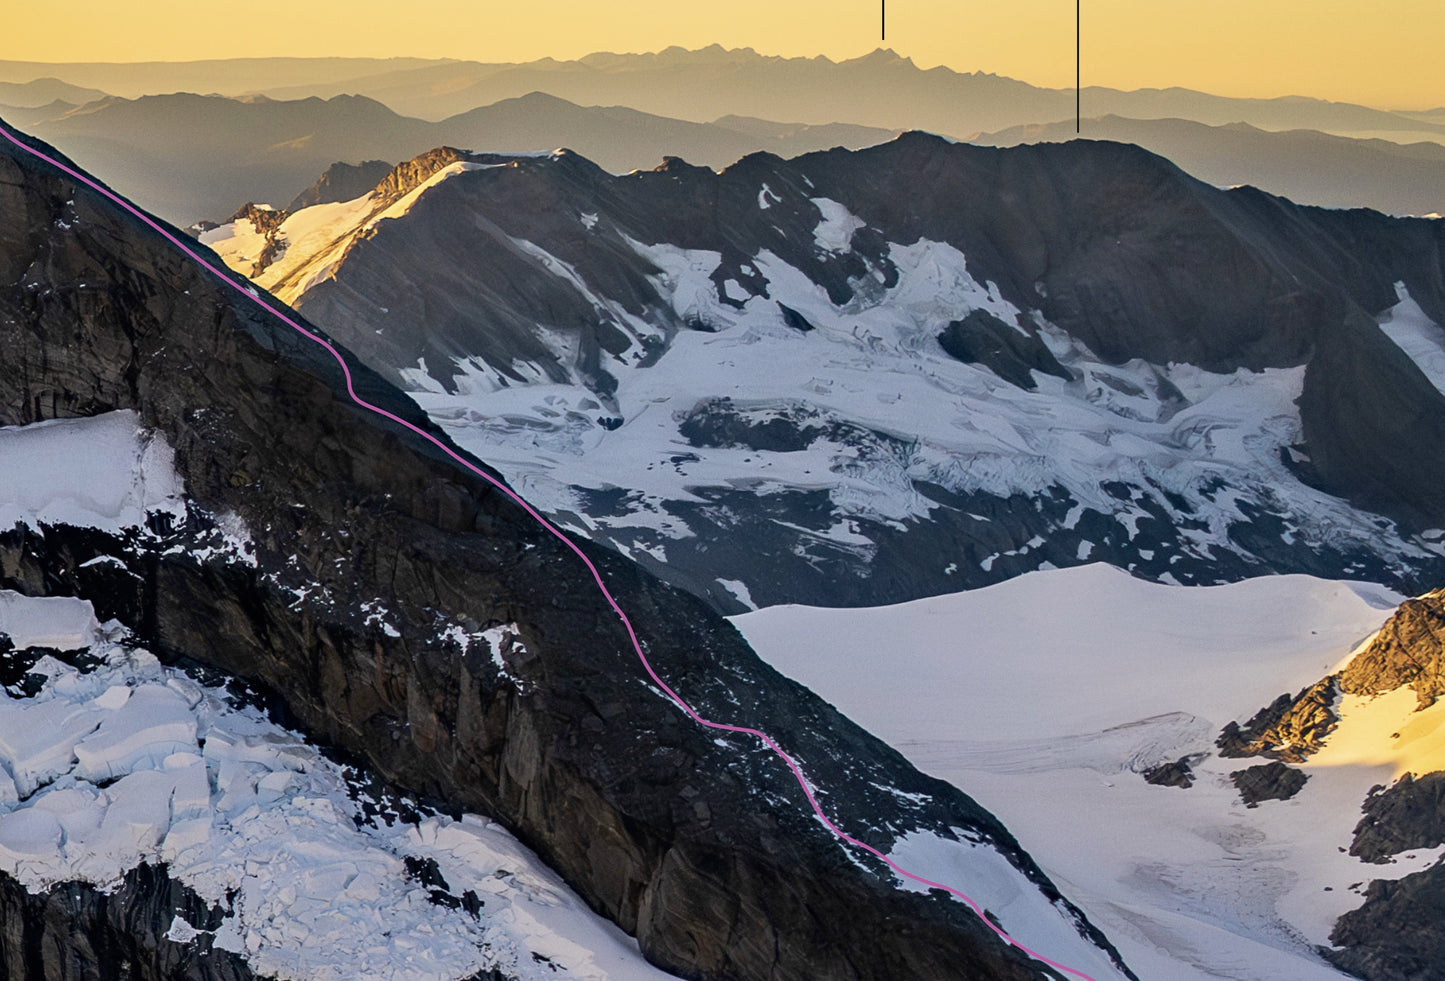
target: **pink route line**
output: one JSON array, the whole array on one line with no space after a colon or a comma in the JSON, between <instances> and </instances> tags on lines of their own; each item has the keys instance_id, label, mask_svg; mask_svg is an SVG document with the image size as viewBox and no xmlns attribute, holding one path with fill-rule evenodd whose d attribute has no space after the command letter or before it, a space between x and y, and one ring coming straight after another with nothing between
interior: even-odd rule
<instances>
[{"instance_id":1,"label":"pink route line","mask_svg":"<svg viewBox=\"0 0 1445 981\"><path fill-rule=\"evenodd\" d=\"M827 817L814 795L809 782L799 764L771 737L758 729L711 721L703 717L662 680L644 653L631 622L605 584L598 569L574 541L546 519L513 490L458 454L435 436L416 425L362 399L354 391L350 371L341 353L328 340L310 331L285 314L274 309L227 274L222 272L146 213L106 187L73 168L27 145L2 125L0 131L9 142L96 191L145 223L213 275L308 339L324 348L337 361L345 378L348 395L354 403L405 428L433 444L446 455L505 494L550 533L570 549L586 566L600 591L625 628L637 656L649 677L691 718L703 727L757 737L790 768L815 815L835 837L880 859L898 875L931 888L941 889L963 901L999 938L1038 961L1087 981L1097 981L1092 976L1042 955L1021 944L985 916L981 906L960 890L928 879L904 869L877 848L843 831Z\"/></svg>"}]
</instances>

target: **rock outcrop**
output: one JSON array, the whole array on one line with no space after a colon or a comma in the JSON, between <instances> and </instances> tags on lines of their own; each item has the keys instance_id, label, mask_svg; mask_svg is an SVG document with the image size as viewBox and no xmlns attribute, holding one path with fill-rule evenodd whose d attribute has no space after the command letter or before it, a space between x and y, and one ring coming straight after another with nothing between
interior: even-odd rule
<instances>
[{"instance_id":1,"label":"rock outcrop","mask_svg":"<svg viewBox=\"0 0 1445 981\"><path fill-rule=\"evenodd\" d=\"M290 211L280 211L265 207L258 207L254 202L249 202L228 218L226 222L247 222L253 227L256 233L262 235L265 243L257 255L248 274L253 277L261 275L284 250L285 246L280 237L281 226L289 215Z\"/></svg>"},{"instance_id":2,"label":"rock outcrop","mask_svg":"<svg viewBox=\"0 0 1445 981\"><path fill-rule=\"evenodd\" d=\"M424 183L435 174L451 164L467 160L471 157L467 152L450 147L442 146L394 166L371 187L379 204L388 204L400 199Z\"/></svg>"},{"instance_id":3,"label":"rock outcrop","mask_svg":"<svg viewBox=\"0 0 1445 981\"><path fill-rule=\"evenodd\" d=\"M255 976L237 955L212 947L209 931L219 925L222 911L210 908L191 892L168 878L164 868L143 865L129 873L115 890L104 892L82 884L67 884L42 895L32 894L14 880L0 875L0 976L18 981L251 981ZM178 915L202 933L182 944L166 937Z\"/></svg>"},{"instance_id":4,"label":"rock outcrop","mask_svg":"<svg viewBox=\"0 0 1445 981\"><path fill-rule=\"evenodd\" d=\"M0 586L30 593L80 594L101 554L119 561L114 588L95 595L103 615L119 617L156 653L222 670L267 691L312 738L355 754L400 788L498 818L563 875L588 902L633 934L654 963L696 980L1033 979L1045 968L1001 941L960 903L898 890L889 872L823 834L787 768L748 739L717 737L685 716L642 675L627 632L576 557L503 494L475 479L417 436L356 407L331 356L206 272L153 231L85 186L5 144L0 152L0 426L130 408L171 443L189 500L187 517L128 540L19 526L0 535ZM898 754L756 659L735 630L694 597L665 585L607 549L583 544L664 679L706 715L759 726L789 748L820 788L835 821L885 847L912 828L957 829L992 843L1034 889L1065 901L999 822L961 792L914 771ZM428 431L432 425L398 390L346 355L359 396ZM256 566L207 553L220 521L244 529ZM499 663L470 635L496 623L516 624L520 642ZM362 604L382 604L395 632L367 622ZM1108 944L1076 913L1088 938Z\"/></svg>"},{"instance_id":5,"label":"rock outcrop","mask_svg":"<svg viewBox=\"0 0 1445 981\"><path fill-rule=\"evenodd\" d=\"M1227 723L1216 742L1222 756L1228 758L1263 756L1298 764L1318 750L1340 719L1334 707L1338 696L1339 678L1330 675L1292 697L1286 693L1258 712L1243 727L1234 721Z\"/></svg>"},{"instance_id":6,"label":"rock outcrop","mask_svg":"<svg viewBox=\"0 0 1445 981\"><path fill-rule=\"evenodd\" d=\"M1322 949L1323 955L1338 968L1369 981L1438 981L1445 976L1445 943L1439 926L1445 919L1445 866L1438 864L1430 868L1395 881L1375 880L1366 888L1364 904L1339 918L1329 938L1338 949Z\"/></svg>"},{"instance_id":7,"label":"rock outcrop","mask_svg":"<svg viewBox=\"0 0 1445 981\"><path fill-rule=\"evenodd\" d=\"M960 320L951 321L947 328L939 337L939 343L949 354L966 363L984 364L1001 377L1024 389L1034 389L1036 384L1032 377L1032 370L1050 374L1068 381L1072 377L1037 335L1019 327L1011 326L984 310L973 310Z\"/></svg>"},{"instance_id":8,"label":"rock outcrop","mask_svg":"<svg viewBox=\"0 0 1445 981\"><path fill-rule=\"evenodd\" d=\"M1267 800L1288 800L1295 796L1308 780L1307 774L1278 761L1232 772L1230 776L1246 805L1252 808Z\"/></svg>"},{"instance_id":9,"label":"rock outcrop","mask_svg":"<svg viewBox=\"0 0 1445 981\"><path fill-rule=\"evenodd\" d=\"M1147 783L1153 785L1174 787L1186 790L1194 784L1195 776L1190 765L1190 757L1184 757L1174 761L1161 764L1144 771L1142 775Z\"/></svg>"},{"instance_id":10,"label":"rock outcrop","mask_svg":"<svg viewBox=\"0 0 1445 981\"><path fill-rule=\"evenodd\" d=\"M1429 849L1445 843L1445 772L1436 771L1417 777L1409 772L1388 788L1380 788L1366 799L1363 806L1364 815L1355 829L1349 853L1367 861L1381 863L1389 861L1390 857L1410 849Z\"/></svg>"},{"instance_id":11,"label":"rock outcrop","mask_svg":"<svg viewBox=\"0 0 1445 981\"><path fill-rule=\"evenodd\" d=\"M1345 692L1358 695L1375 695L1408 686L1416 692L1418 709L1431 706L1445 690L1445 590L1437 590L1425 595L1405 601L1366 648L1353 658L1340 676L1340 687Z\"/></svg>"}]
</instances>

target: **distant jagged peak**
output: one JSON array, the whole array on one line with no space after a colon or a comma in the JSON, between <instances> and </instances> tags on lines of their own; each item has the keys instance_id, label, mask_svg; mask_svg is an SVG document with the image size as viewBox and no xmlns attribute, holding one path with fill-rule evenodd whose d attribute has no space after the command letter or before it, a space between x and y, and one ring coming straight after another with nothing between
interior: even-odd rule
<instances>
[{"instance_id":1,"label":"distant jagged peak","mask_svg":"<svg viewBox=\"0 0 1445 981\"><path fill-rule=\"evenodd\" d=\"M888 47L879 47L868 53L857 58L847 60L837 63L841 66L872 67L884 67L901 66L909 68L917 68L910 56L901 55L895 50Z\"/></svg>"},{"instance_id":2,"label":"distant jagged peak","mask_svg":"<svg viewBox=\"0 0 1445 981\"><path fill-rule=\"evenodd\" d=\"M790 56L763 54L751 47L728 48L717 42L704 47L692 48L674 45L652 52L629 53L613 52L594 52L577 59L576 63L601 71L636 68L640 65L651 67L684 67L746 65L763 63L806 62L834 64L827 56Z\"/></svg>"},{"instance_id":3,"label":"distant jagged peak","mask_svg":"<svg viewBox=\"0 0 1445 981\"><path fill-rule=\"evenodd\" d=\"M227 223L244 220L252 222L256 227L258 231L265 231L264 226L279 226L289 215L289 211L279 210L268 204L252 202L247 202L227 219Z\"/></svg>"},{"instance_id":4,"label":"distant jagged peak","mask_svg":"<svg viewBox=\"0 0 1445 981\"><path fill-rule=\"evenodd\" d=\"M662 161L652 172L671 174L679 176L686 175L695 175L705 173L711 175L715 173L711 168L692 164L680 156L668 155L663 157Z\"/></svg>"},{"instance_id":5,"label":"distant jagged peak","mask_svg":"<svg viewBox=\"0 0 1445 981\"><path fill-rule=\"evenodd\" d=\"M347 201L367 194L389 175L394 167L392 163L382 160L365 160L358 164L341 161L334 163L310 186L298 194L287 206L286 211L295 212L314 205Z\"/></svg>"}]
</instances>

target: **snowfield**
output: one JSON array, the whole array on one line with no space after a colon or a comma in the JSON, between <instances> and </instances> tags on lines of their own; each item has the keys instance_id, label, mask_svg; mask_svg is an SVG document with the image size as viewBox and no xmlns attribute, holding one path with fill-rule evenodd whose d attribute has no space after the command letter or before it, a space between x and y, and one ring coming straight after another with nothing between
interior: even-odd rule
<instances>
[{"instance_id":1,"label":"snowfield","mask_svg":"<svg viewBox=\"0 0 1445 981\"><path fill-rule=\"evenodd\" d=\"M1445 334L1429 318L1411 296L1403 283L1397 283L1395 287L1399 302L1382 317L1381 328L1415 363L1438 390L1445 394Z\"/></svg>"},{"instance_id":2,"label":"snowfield","mask_svg":"<svg viewBox=\"0 0 1445 981\"><path fill-rule=\"evenodd\" d=\"M162 436L144 431L134 410L121 410L90 417L50 420L26 426L0 428L0 528L10 528L19 523L37 529L41 523L91 527L113 532L143 526L149 512L183 513L183 486L173 467L173 452Z\"/></svg>"},{"instance_id":3,"label":"snowfield","mask_svg":"<svg viewBox=\"0 0 1445 981\"><path fill-rule=\"evenodd\" d=\"M546 866L500 827L474 814L457 819L372 798L351 773L222 688L205 687L132 645L118 624L97 625L89 601L34 599L0 590L0 628L19 645L42 643L86 651L99 665L81 670L47 654L32 669L44 682L32 696L14 688L0 694L0 870L36 892L73 880L111 888L140 863L165 863L171 876L230 912L214 935L214 946L237 952L261 975L294 981L337 981L351 978L453 981L493 966L522 981L563 977L597 981L662 981L670 976L645 963L634 940L595 914ZM430 885L408 871L408 862L434 861L452 899L479 900L478 915L434 901ZM178 916L168 932L173 941L193 943L202 932Z\"/></svg>"},{"instance_id":4,"label":"snowfield","mask_svg":"<svg viewBox=\"0 0 1445 981\"><path fill-rule=\"evenodd\" d=\"M1294 576L1262 578L1219 587L1181 587L1146 583L1108 566L1094 565L1026 575L986 589L882 608L849 610L777 607L732 618L760 655L900 750L922 769L962 787L999 817L1062 889L1100 926L1143 980L1321 981L1345 978L1316 955L1337 916L1363 902L1363 886L1377 878L1397 878L1433 864L1443 849L1413 851L1389 865L1367 864L1346 854L1367 791L1406 772L1445 769L1445 706L1414 714L1414 692L1343 701L1341 725L1303 768L1310 778L1295 799L1245 807L1227 775L1261 761L1215 757L1213 740L1227 721L1245 719L1283 692L1293 693L1334 671L1377 630L1401 598L1379 587ZM1188 789L1147 785L1141 771L1195 753L1196 784ZM967 868L951 884L968 892Z\"/></svg>"}]
</instances>

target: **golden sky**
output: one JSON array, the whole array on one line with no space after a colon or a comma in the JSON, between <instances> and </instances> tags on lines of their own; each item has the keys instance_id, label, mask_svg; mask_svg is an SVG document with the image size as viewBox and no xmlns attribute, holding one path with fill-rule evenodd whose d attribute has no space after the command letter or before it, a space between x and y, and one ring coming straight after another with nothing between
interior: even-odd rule
<instances>
[{"instance_id":1,"label":"golden sky","mask_svg":"<svg viewBox=\"0 0 1445 981\"><path fill-rule=\"evenodd\" d=\"M45 61L128 61L288 55L413 56L502 61L576 57L596 50L649 51L670 45L750 47L769 54L853 57L879 46L879 0L415 0L251 0L235 4L198 0L15 0L6 14L0 59ZM1126 88L1182 86L1235 96L1305 95L1397 108L1445 107L1445 62L1438 50L1445 33L1445 0L1083 0L1084 83ZM1043 85L1072 87L1074 72L1074 0L888 0L888 44L920 65L995 72Z\"/></svg>"}]
</instances>

